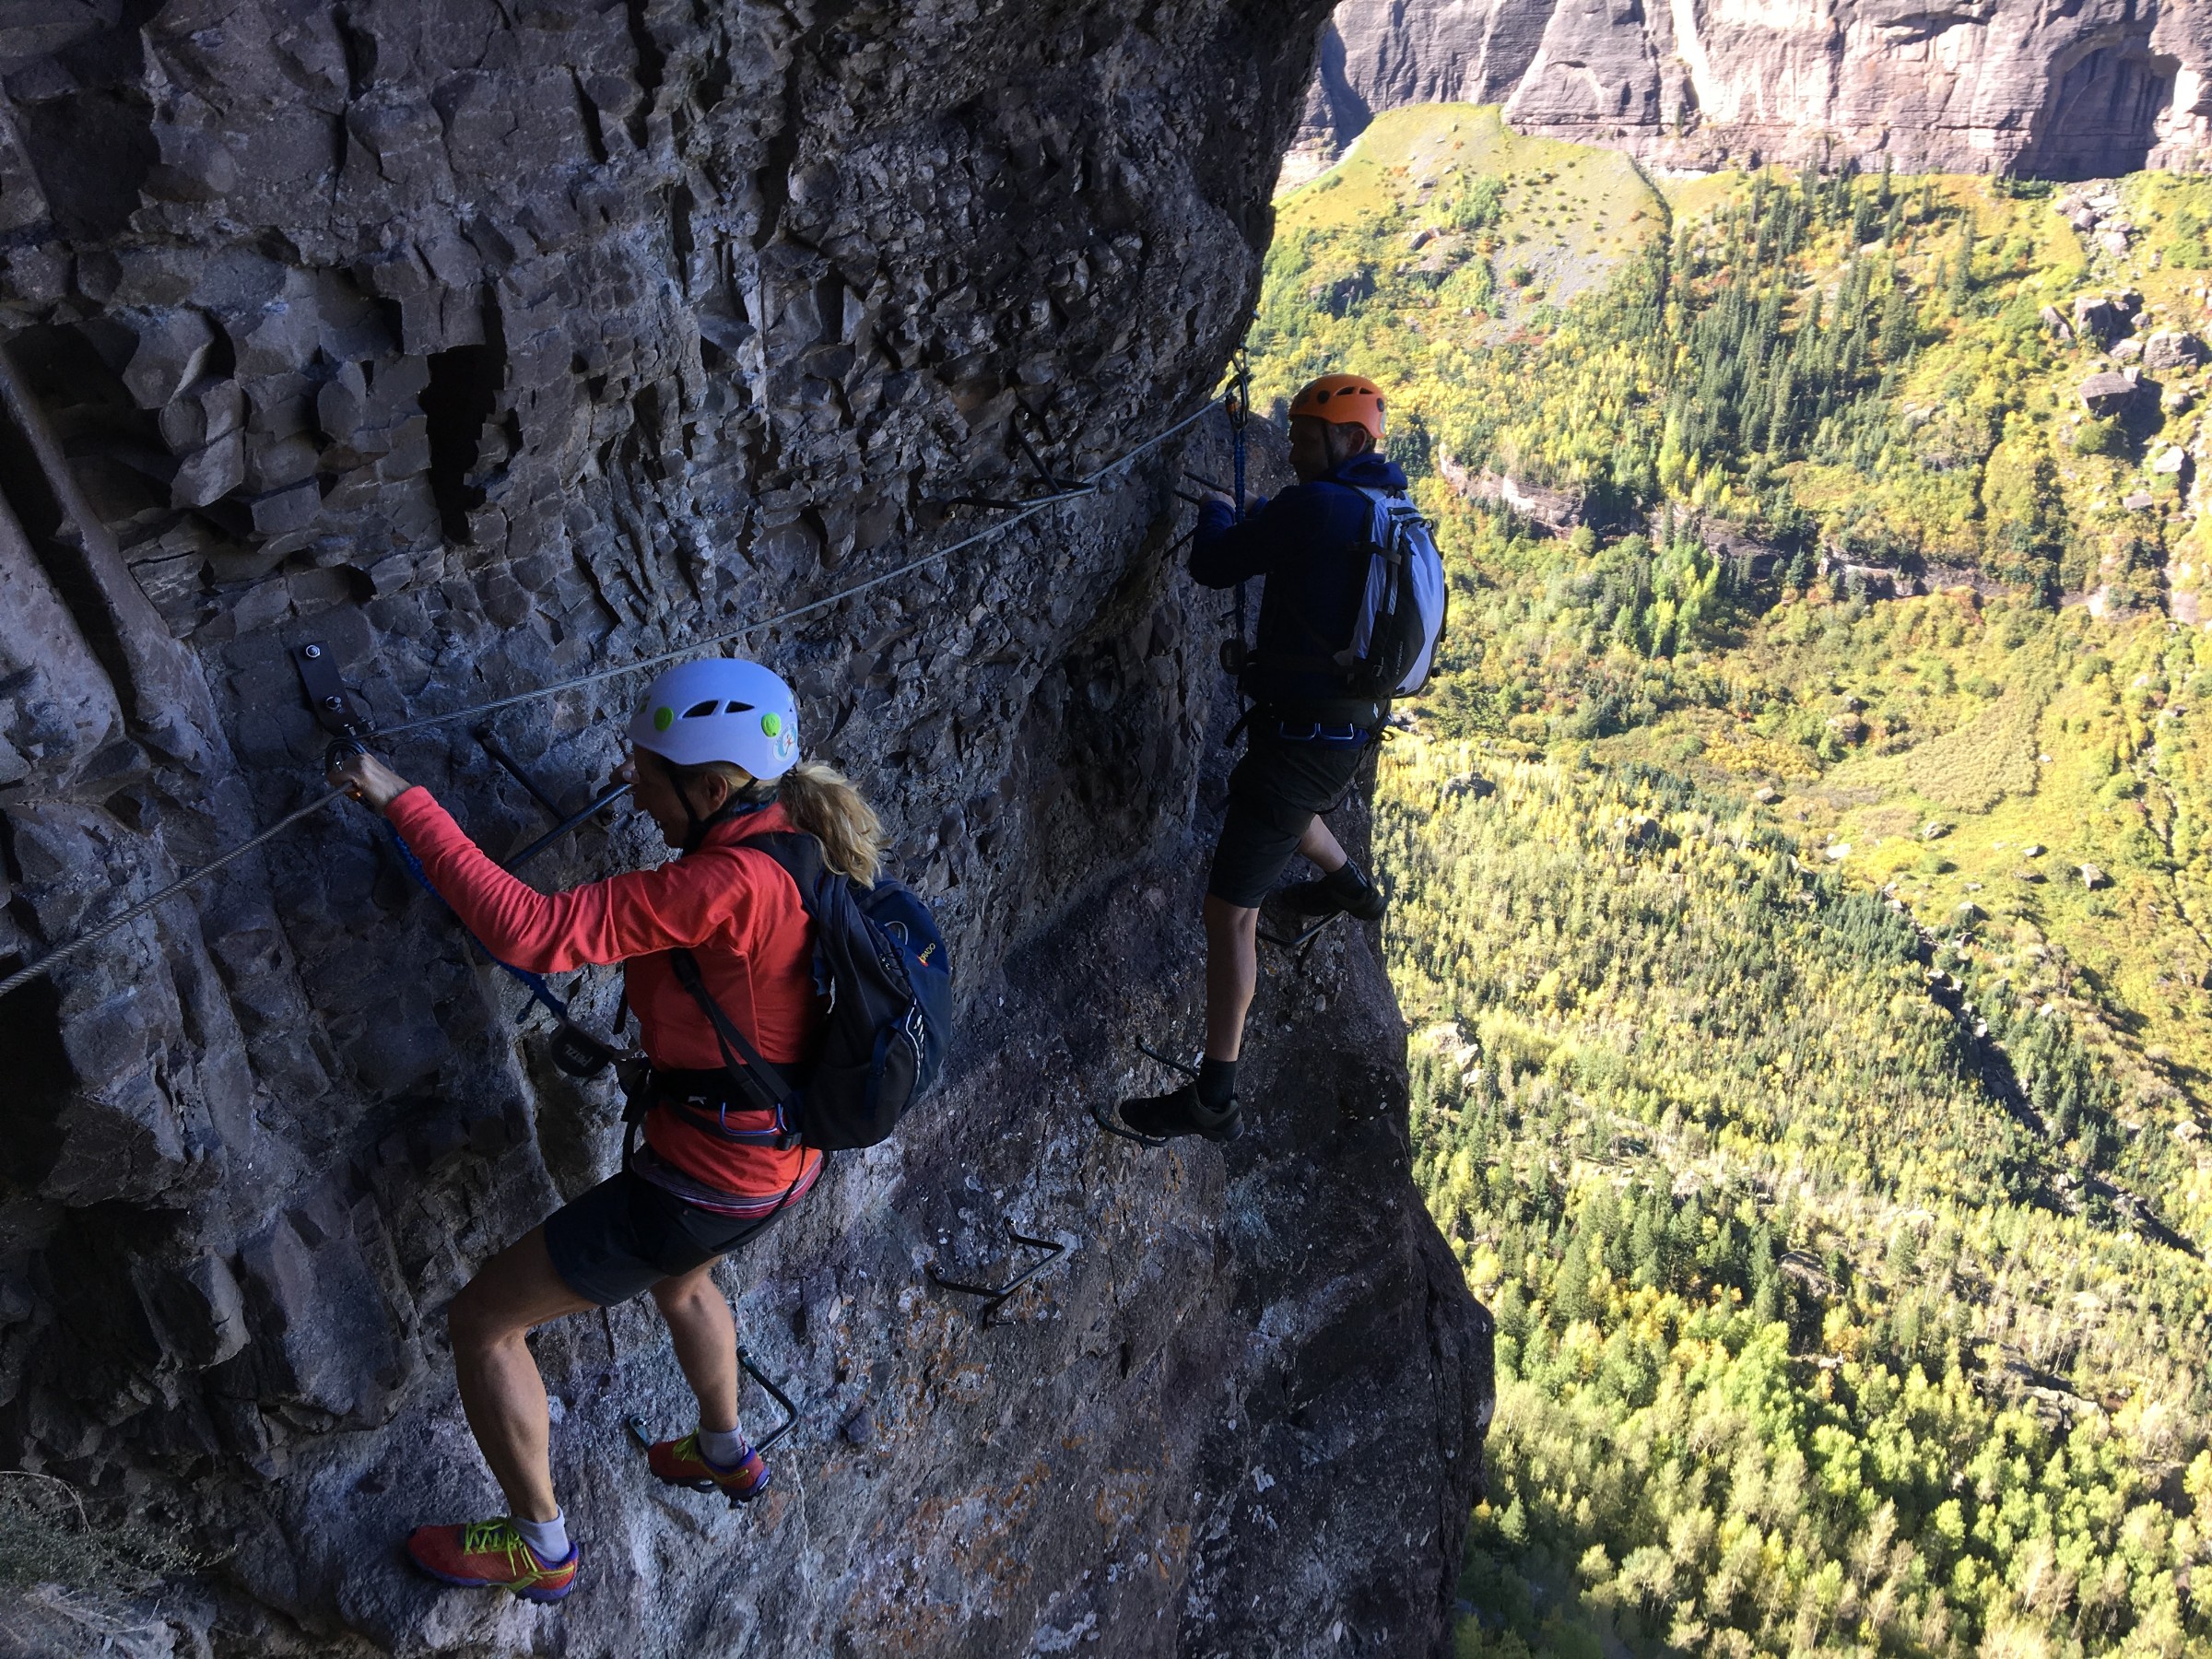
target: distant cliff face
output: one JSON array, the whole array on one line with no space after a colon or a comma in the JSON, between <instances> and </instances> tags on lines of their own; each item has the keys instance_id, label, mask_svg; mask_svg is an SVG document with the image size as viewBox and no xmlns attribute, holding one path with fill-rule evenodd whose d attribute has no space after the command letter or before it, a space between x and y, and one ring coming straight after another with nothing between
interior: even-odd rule
<instances>
[{"instance_id":1,"label":"distant cliff face","mask_svg":"<svg viewBox=\"0 0 2212 1659\"><path fill-rule=\"evenodd\" d=\"M559 1074L518 991L472 950L355 806L331 806L0 1006L0 1463L65 1478L105 1518L176 1535L215 1564L141 1605L145 1653L814 1655L1431 1653L1442 1638L1488 1414L1487 1325L1409 1181L1402 1030L1372 938L1346 927L1270 969L1247 1067L1251 1132L1232 1147L1144 1151L1095 1131L1086 1103L1160 1081L1135 1045L1195 1040L1203 821L1218 807L1228 700L1214 653L1220 606L1177 570L1179 468L1225 469L1218 415L1082 497L974 543L1003 513L955 500L1037 490L1022 440L1080 477L1203 407L1256 294L1269 181L1312 68L1320 3L962 6L386 0L55 4L0 10L0 971L37 957L313 797L324 743L288 652L315 641L385 726L487 701L806 606L741 641L796 684L806 744L860 781L949 934L963 1010L950 1077L887 1145L850 1158L724 1276L747 1345L804 1406L768 1500L740 1517L649 1484L623 1419L680 1433L693 1410L655 1316L637 1304L548 1327L536 1348L556 1401L556 1475L584 1548L585 1585L558 1610L441 1589L404 1569L405 1532L500 1507L456 1411L443 1309L476 1265L614 1167L622 1139L610 1085ZM617 760L637 677L504 709L489 728L552 797L535 802L463 720L378 744L502 857L582 801ZM665 856L637 818L616 814L524 872L559 888ZM112 1631L0 1597L0 1653L87 1653ZM925 1275L993 1279L1035 1258L1008 1228L1068 1247L994 1323ZM617 975L559 975L587 1026L615 1026Z\"/></svg>"},{"instance_id":2,"label":"distant cliff face","mask_svg":"<svg viewBox=\"0 0 2212 1659\"><path fill-rule=\"evenodd\" d=\"M1938 170L2081 179L2156 166L2193 167L2212 139L2212 6L2196 0L2089 0L2081 6L2041 6L2017 0L1910 6L1899 0L1788 0L1755 6L1713 0L1618 4L1602 0L1345 0L1334 17L1299 147L1308 156L1341 149L1376 111L1422 101L1503 102L1516 130L1629 147L1664 165L1698 167L1753 159L1889 162L1901 171Z\"/></svg>"}]
</instances>

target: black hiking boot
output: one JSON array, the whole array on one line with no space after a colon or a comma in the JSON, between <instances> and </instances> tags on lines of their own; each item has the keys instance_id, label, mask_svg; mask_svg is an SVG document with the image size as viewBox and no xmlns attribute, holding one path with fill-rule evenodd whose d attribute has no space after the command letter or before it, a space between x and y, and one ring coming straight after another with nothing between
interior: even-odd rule
<instances>
[{"instance_id":1,"label":"black hiking boot","mask_svg":"<svg viewBox=\"0 0 2212 1659\"><path fill-rule=\"evenodd\" d=\"M1379 921L1386 912L1389 898L1382 889L1370 883L1349 861L1338 870L1318 878L1292 884L1280 891L1279 898L1289 910L1300 915L1319 919L1345 913L1363 923Z\"/></svg>"},{"instance_id":2,"label":"black hiking boot","mask_svg":"<svg viewBox=\"0 0 2212 1659\"><path fill-rule=\"evenodd\" d=\"M1208 1108L1200 1099L1195 1082L1188 1082L1164 1094L1122 1101L1117 1112L1121 1122L1132 1133L1154 1143L1194 1134L1220 1144L1235 1139L1241 1131L1239 1106L1233 1095L1222 1108Z\"/></svg>"}]
</instances>

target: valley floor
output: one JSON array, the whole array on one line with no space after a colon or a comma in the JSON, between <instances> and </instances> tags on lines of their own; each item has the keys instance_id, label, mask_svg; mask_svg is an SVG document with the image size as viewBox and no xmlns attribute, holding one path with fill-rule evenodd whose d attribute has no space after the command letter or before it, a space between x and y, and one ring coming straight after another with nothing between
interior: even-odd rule
<instances>
[{"instance_id":1,"label":"valley floor","mask_svg":"<svg viewBox=\"0 0 2212 1659\"><path fill-rule=\"evenodd\" d=\"M1396 890L1386 944L1415 1041L1418 1171L1439 1222L1500 1329L1492 1478L1467 1557L1463 1653L2064 1654L2212 1653L2198 1586L2212 1555L2212 635L2194 624L2205 535L2196 486L2212 183L2147 175L2085 187L1772 173L1652 181L1618 155L1512 135L1491 112L1443 105L1383 116L1338 168L1286 196L1253 349L1265 398L1328 366L1373 372L1395 393L1394 446L1439 525L1455 591L1447 659L1380 772L1377 862Z\"/></svg>"}]
</instances>

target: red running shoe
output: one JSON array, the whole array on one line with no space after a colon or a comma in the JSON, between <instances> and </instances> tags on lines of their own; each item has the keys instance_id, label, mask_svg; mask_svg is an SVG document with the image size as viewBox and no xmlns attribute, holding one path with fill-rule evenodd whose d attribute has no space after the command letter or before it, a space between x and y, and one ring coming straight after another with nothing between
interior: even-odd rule
<instances>
[{"instance_id":1,"label":"red running shoe","mask_svg":"<svg viewBox=\"0 0 2212 1659\"><path fill-rule=\"evenodd\" d=\"M468 1524L418 1527L407 1539L407 1552L423 1571L444 1583L464 1587L501 1588L532 1602L549 1603L564 1598L574 1587L581 1553L573 1542L564 1561L543 1563L507 1517Z\"/></svg>"},{"instance_id":2,"label":"red running shoe","mask_svg":"<svg viewBox=\"0 0 2212 1659\"><path fill-rule=\"evenodd\" d=\"M700 1448L696 1432L675 1441L655 1442L648 1448L649 1469L660 1481L701 1492L722 1491L732 1506L755 1500L769 1488L771 1475L761 1455L748 1446L742 1460L727 1467L709 1460Z\"/></svg>"}]
</instances>

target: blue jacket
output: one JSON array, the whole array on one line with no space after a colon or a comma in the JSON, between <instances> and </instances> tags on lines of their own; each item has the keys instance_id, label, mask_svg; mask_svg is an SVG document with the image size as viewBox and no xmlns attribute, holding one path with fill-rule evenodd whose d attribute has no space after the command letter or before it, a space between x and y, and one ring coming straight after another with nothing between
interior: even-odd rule
<instances>
[{"instance_id":1,"label":"blue jacket","mask_svg":"<svg viewBox=\"0 0 2212 1659\"><path fill-rule=\"evenodd\" d=\"M1243 677L1243 688L1257 703L1305 712L1321 718L1371 724L1381 718L1379 704L1348 702L1334 672L1313 665L1349 645L1370 565L1373 507L1362 488L1403 492L1408 482L1398 465L1372 453L1357 455L1320 479L1293 487L1252 509L1240 525L1227 505L1214 500L1202 506L1189 564L1192 578L1206 587L1226 588L1256 576L1265 580L1253 653Z\"/></svg>"}]
</instances>

